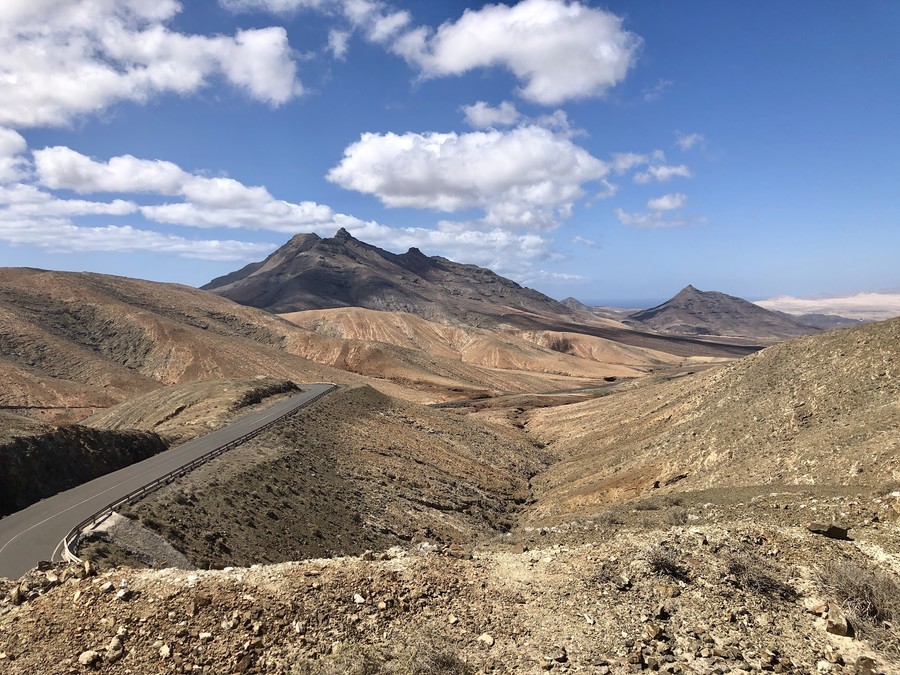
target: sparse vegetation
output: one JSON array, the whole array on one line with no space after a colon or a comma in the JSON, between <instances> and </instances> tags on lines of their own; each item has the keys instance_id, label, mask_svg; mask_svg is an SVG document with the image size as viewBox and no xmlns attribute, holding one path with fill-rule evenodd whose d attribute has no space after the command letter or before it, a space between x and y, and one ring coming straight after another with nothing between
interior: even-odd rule
<instances>
[{"instance_id":1,"label":"sparse vegetation","mask_svg":"<svg viewBox=\"0 0 900 675\"><path fill-rule=\"evenodd\" d=\"M734 584L739 588L752 591L763 596L776 597L786 600L794 600L797 596L796 589L776 578L778 572L767 562L757 555L747 552L743 552L729 557L726 563L726 572Z\"/></svg>"},{"instance_id":2,"label":"sparse vegetation","mask_svg":"<svg viewBox=\"0 0 900 675\"><path fill-rule=\"evenodd\" d=\"M423 638L397 655L391 655L372 646L358 643L342 644L336 653L322 659L298 664L294 669L292 675L468 675L473 672L467 664L448 648L441 646L438 642Z\"/></svg>"},{"instance_id":3,"label":"sparse vegetation","mask_svg":"<svg viewBox=\"0 0 900 675\"><path fill-rule=\"evenodd\" d=\"M257 404L269 397L279 394L300 391L296 384L288 380L285 380L264 386L256 387L248 391L233 404L233 409L239 409Z\"/></svg>"},{"instance_id":4,"label":"sparse vegetation","mask_svg":"<svg viewBox=\"0 0 900 675\"><path fill-rule=\"evenodd\" d=\"M571 353L573 346L573 342L570 337L558 336L551 339L548 346L551 350L563 353Z\"/></svg>"},{"instance_id":5,"label":"sparse vegetation","mask_svg":"<svg viewBox=\"0 0 900 675\"><path fill-rule=\"evenodd\" d=\"M900 586L894 578L887 573L849 562L830 562L824 566L820 573L821 582L849 616L860 637L867 640L876 648L900 656Z\"/></svg>"},{"instance_id":6,"label":"sparse vegetation","mask_svg":"<svg viewBox=\"0 0 900 675\"><path fill-rule=\"evenodd\" d=\"M676 552L667 546L660 545L649 548L646 554L646 558L652 572L658 576L666 576L681 580L689 580L689 575L688 570L680 560Z\"/></svg>"}]
</instances>

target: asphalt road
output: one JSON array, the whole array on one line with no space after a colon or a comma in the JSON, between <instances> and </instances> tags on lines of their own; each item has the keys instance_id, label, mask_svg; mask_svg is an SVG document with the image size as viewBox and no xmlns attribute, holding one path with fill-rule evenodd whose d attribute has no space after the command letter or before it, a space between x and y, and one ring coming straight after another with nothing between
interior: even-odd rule
<instances>
[{"instance_id":1,"label":"asphalt road","mask_svg":"<svg viewBox=\"0 0 900 675\"><path fill-rule=\"evenodd\" d=\"M303 391L264 410L244 415L228 426L127 467L105 475L34 504L27 508L0 519L0 577L17 578L35 566L42 560L59 559L59 545L68 532L80 522L117 500L209 452L243 436L292 411L332 388L329 384L302 385Z\"/></svg>"}]
</instances>

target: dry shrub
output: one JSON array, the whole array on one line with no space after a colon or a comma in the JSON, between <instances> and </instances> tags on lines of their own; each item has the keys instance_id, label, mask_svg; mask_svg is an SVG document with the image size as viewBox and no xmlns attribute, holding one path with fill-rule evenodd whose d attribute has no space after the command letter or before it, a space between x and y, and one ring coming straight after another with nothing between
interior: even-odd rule
<instances>
[{"instance_id":1,"label":"dry shrub","mask_svg":"<svg viewBox=\"0 0 900 675\"><path fill-rule=\"evenodd\" d=\"M372 646L354 642L345 643L338 653L315 661L308 661L295 665L291 675L470 675L473 671L459 656L438 641L423 638L398 653L392 654L379 650Z\"/></svg>"},{"instance_id":2,"label":"dry shrub","mask_svg":"<svg viewBox=\"0 0 900 675\"><path fill-rule=\"evenodd\" d=\"M727 561L726 566L727 574L733 577L735 585L740 588L752 591L761 595L772 597L778 597L785 600L794 600L798 597L796 590L789 585L777 579L778 571L762 558L749 552L736 555L732 555Z\"/></svg>"},{"instance_id":3,"label":"dry shrub","mask_svg":"<svg viewBox=\"0 0 900 675\"><path fill-rule=\"evenodd\" d=\"M567 353L571 352L573 345L572 340L567 337L559 336L551 339L548 345L549 349L562 353Z\"/></svg>"},{"instance_id":4,"label":"dry shrub","mask_svg":"<svg viewBox=\"0 0 900 675\"><path fill-rule=\"evenodd\" d=\"M820 578L832 597L839 603L850 618L859 636L867 640L877 649L900 656L900 587L895 578L888 573L847 562L829 562L820 572Z\"/></svg>"},{"instance_id":5,"label":"dry shrub","mask_svg":"<svg viewBox=\"0 0 900 675\"><path fill-rule=\"evenodd\" d=\"M666 546L659 545L649 548L646 553L646 559L650 567L652 572L658 576L666 576L682 580L688 580L689 576L687 568L681 562L676 552Z\"/></svg>"},{"instance_id":6,"label":"dry shrub","mask_svg":"<svg viewBox=\"0 0 900 675\"><path fill-rule=\"evenodd\" d=\"M595 518L595 524L601 527L612 527L620 525L624 523L621 513L616 510L608 510L598 514Z\"/></svg>"},{"instance_id":7,"label":"dry shrub","mask_svg":"<svg viewBox=\"0 0 900 675\"><path fill-rule=\"evenodd\" d=\"M665 521L671 525L685 525L689 521L687 509L677 506L667 510Z\"/></svg>"}]
</instances>

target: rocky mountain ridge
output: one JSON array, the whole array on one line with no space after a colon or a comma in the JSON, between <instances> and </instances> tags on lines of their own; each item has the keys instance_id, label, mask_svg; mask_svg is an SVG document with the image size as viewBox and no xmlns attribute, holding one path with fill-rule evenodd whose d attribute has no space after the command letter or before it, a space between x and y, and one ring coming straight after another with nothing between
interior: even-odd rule
<instances>
[{"instance_id":1,"label":"rocky mountain ridge","mask_svg":"<svg viewBox=\"0 0 900 675\"><path fill-rule=\"evenodd\" d=\"M370 309L408 312L434 320L448 320L476 325L495 323L498 317L509 312L547 313L568 316L572 310L549 297L475 265L457 263L439 256L428 257L415 247L402 254L394 254L356 239L342 228L331 238L321 238L315 234L298 234L264 260L214 280L202 287L242 304L280 313L353 306Z\"/></svg>"},{"instance_id":2,"label":"rocky mountain ridge","mask_svg":"<svg viewBox=\"0 0 900 675\"><path fill-rule=\"evenodd\" d=\"M689 284L672 298L658 306L630 314L625 322L635 327L667 334L745 338L763 344L799 337L819 332L819 328L800 323L796 318L770 311L737 297L714 291L702 291Z\"/></svg>"}]
</instances>

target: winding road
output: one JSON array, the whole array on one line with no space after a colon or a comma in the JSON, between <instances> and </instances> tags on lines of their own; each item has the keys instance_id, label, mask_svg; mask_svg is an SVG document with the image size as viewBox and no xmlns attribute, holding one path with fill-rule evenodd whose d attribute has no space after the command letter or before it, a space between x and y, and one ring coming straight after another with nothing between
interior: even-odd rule
<instances>
[{"instance_id":1,"label":"winding road","mask_svg":"<svg viewBox=\"0 0 900 675\"><path fill-rule=\"evenodd\" d=\"M223 446L233 442L293 412L335 388L332 384L302 384L302 392L262 410L244 415L225 427L134 464L40 501L22 510L0 519L0 577L17 578L35 566L39 561L51 559L58 560L61 541L79 523L97 513L110 504Z\"/></svg>"}]
</instances>

